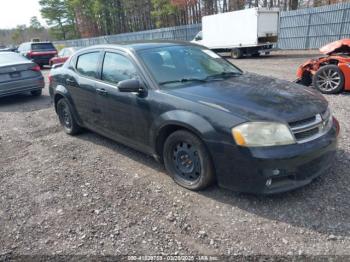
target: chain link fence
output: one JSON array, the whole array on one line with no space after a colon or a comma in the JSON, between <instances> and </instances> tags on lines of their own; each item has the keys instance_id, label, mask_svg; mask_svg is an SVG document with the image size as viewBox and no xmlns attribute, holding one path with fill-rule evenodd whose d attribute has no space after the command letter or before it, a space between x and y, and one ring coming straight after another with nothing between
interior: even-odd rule
<instances>
[{"instance_id":1,"label":"chain link fence","mask_svg":"<svg viewBox=\"0 0 350 262\"><path fill-rule=\"evenodd\" d=\"M309 49L318 48L327 43L344 38L350 38L350 3L342 3L338 4L314 8L303 9L292 11L280 12L279 35L276 47L282 49ZM130 41L147 40L177 40L188 41L192 40L201 29L201 24L196 24L192 25L187 25L157 29L145 31L135 32L113 35L89 38L54 42L56 45L71 46L82 46L82 47L100 44L110 44Z\"/></svg>"},{"instance_id":2,"label":"chain link fence","mask_svg":"<svg viewBox=\"0 0 350 262\"><path fill-rule=\"evenodd\" d=\"M145 40L160 40L158 39L167 40L175 40L188 41L192 40L195 36L201 29L201 24L195 24L191 25L187 25L157 29L144 31L127 33L90 38L72 40L62 41L56 41L55 44L57 45L72 46L79 46L83 47L88 46L100 44L111 44L123 42Z\"/></svg>"},{"instance_id":3,"label":"chain link fence","mask_svg":"<svg viewBox=\"0 0 350 262\"><path fill-rule=\"evenodd\" d=\"M277 47L281 49L311 49L318 48L330 42L344 38L350 38L350 3L341 3L338 4L313 8L290 11L280 13L279 35Z\"/></svg>"}]
</instances>

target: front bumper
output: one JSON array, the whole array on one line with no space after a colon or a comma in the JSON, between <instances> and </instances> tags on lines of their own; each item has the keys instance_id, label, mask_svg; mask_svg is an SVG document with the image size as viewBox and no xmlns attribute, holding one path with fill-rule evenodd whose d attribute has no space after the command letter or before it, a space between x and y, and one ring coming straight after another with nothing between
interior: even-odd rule
<instances>
[{"instance_id":1,"label":"front bumper","mask_svg":"<svg viewBox=\"0 0 350 262\"><path fill-rule=\"evenodd\" d=\"M310 142L302 144L297 144L285 146L249 148L238 147L232 144L207 143L210 151L211 151L219 186L230 189L235 191L259 194L271 194L289 191L303 186L308 184L317 177L325 173L331 166L335 154L337 142L337 127L335 123L331 130L323 136Z\"/></svg>"}]
</instances>

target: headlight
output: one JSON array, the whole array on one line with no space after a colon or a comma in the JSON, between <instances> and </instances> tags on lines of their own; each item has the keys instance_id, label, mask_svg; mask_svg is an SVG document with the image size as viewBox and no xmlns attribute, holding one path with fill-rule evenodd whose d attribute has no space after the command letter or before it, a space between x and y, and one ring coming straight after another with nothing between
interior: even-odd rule
<instances>
[{"instance_id":1,"label":"headlight","mask_svg":"<svg viewBox=\"0 0 350 262\"><path fill-rule=\"evenodd\" d=\"M237 145L249 147L259 147L268 146L285 145L292 144L296 143L294 137L291 133L290 129L285 124L269 122L248 122L232 128L232 134L237 144Z\"/></svg>"}]
</instances>

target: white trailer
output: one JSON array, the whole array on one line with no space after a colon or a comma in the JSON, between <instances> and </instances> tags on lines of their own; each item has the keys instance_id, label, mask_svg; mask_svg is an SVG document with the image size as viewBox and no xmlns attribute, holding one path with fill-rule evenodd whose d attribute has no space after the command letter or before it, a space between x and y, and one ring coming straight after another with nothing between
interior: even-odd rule
<instances>
[{"instance_id":1,"label":"white trailer","mask_svg":"<svg viewBox=\"0 0 350 262\"><path fill-rule=\"evenodd\" d=\"M250 55L257 56L262 53L269 54L275 42L277 42L279 15L279 9L254 8L212 15L202 17L202 29L192 41L194 43L200 44L218 52L231 52L232 58L239 58L245 55Z\"/></svg>"}]
</instances>

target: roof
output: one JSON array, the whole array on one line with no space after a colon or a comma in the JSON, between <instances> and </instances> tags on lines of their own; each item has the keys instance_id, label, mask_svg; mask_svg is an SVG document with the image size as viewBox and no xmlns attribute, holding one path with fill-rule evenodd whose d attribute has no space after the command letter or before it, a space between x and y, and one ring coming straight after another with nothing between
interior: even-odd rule
<instances>
[{"instance_id":1,"label":"roof","mask_svg":"<svg viewBox=\"0 0 350 262\"><path fill-rule=\"evenodd\" d=\"M139 41L127 42L123 42L116 44L99 45L90 47L91 48L97 48L95 47L103 48L120 47L118 48L132 49L136 51L162 47L172 46L179 45L193 45L192 43L183 41L178 41L158 40L150 40L148 41Z\"/></svg>"}]
</instances>

